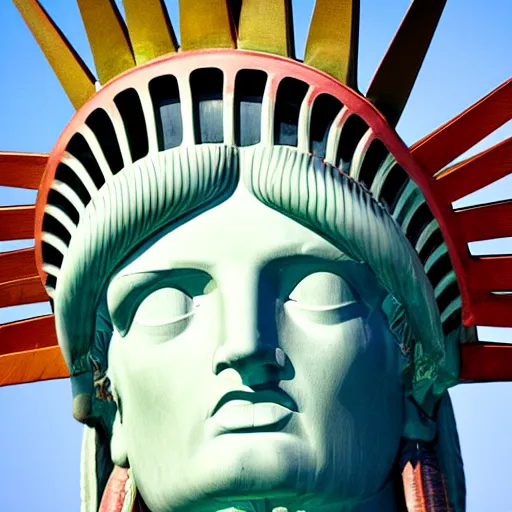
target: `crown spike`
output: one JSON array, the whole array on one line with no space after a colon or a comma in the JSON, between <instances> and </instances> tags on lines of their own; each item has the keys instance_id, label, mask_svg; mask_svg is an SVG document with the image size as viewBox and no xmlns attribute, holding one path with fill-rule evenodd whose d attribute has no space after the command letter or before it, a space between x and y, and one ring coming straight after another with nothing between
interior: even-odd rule
<instances>
[{"instance_id":1,"label":"crown spike","mask_svg":"<svg viewBox=\"0 0 512 512\"><path fill-rule=\"evenodd\" d=\"M249 50L261 51L291 58L295 58L292 10L291 0L243 0L240 13L238 32L238 48Z\"/></svg>"},{"instance_id":2,"label":"crown spike","mask_svg":"<svg viewBox=\"0 0 512 512\"><path fill-rule=\"evenodd\" d=\"M493 203L488 203L457 210L455 214L458 229L457 233L460 238L464 238L468 242L473 241L488 240L498 238L510 237L512 233L512 201L506 200Z\"/></svg>"},{"instance_id":3,"label":"crown spike","mask_svg":"<svg viewBox=\"0 0 512 512\"><path fill-rule=\"evenodd\" d=\"M391 126L396 126L404 109L413 87L445 6L447 0L414 0L406 14L378 69L371 82L368 90L367 96L385 116Z\"/></svg>"},{"instance_id":4,"label":"crown spike","mask_svg":"<svg viewBox=\"0 0 512 512\"><path fill-rule=\"evenodd\" d=\"M306 45L304 62L333 76L351 88L357 90L357 71L360 0L317 0L315 5Z\"/></svg>"},{"instance_id":5,"label":"crown spike","mask_svg":"<svg viewBox=\"0 0 512 512\"><path fill-rule=\"evenodd\" d=\"M129 41L126 26L113 0L78 0L78 3L91 48L100 82L102 85L120 74L135 66L135 62Z\"/></svg>"},{"instance_id":6,"label":"crown spike","mask_svg":"<svg viewBox=\"0 0 512 512\"><path fill-rule=\"evenodd\" d=\"M48 154L24 153L16 153L0 152L0 186L16 187L37 190L41 181L48 159Z\"/></svg>"},{"instance_id":7,"label":"crown spike","mask_svg":"<svg viewBox=\"0 0 512 512\"><path fill-rule=\"evenodd\" d=\"M69 373L61 351L57 345L52 347L42 348L24 352L20 352L4 355L0 355L0 387L4 386L68 378Z\"/></svg>"},{"instance_id":8,"label":"crown spike","mask_svg":"<svg viewBox=\"0 0 512 512\"><path fill-rule=\"evenodd\" d=\"M0 325L0 386L10 385L54 379L65 378L69 376L69 372L65 363L57 341L53 314Z\"/></svg>"},{"instance_id":9,"label":"crown spike","mask_svg":"<svg viewBox=\"0 0 512 512\"><path fill-rule=\"evenodd\" d=\"M35 252L34 248L29 248L27 249L23 249L0 253L0 283L10 282L8 281L23 279L31 277L37 277L38 275L35 258Z\"/></svg>"},{"instance_id":10,"label":"crown spike","mask_svg":"<svg viewBox=\"0 0 512 512\"><path fill-rule=\"evenodd\" d=\"M40 47L74 107L78 109L91 97L95 94L95 78L64 36L37 0L13 0L15 5Z\"/></svg>"},{"instance_id":11,"label":"crown spike","mask_svg":"<svg viewBox=\"0 0 512 512\"><path fill-rule=\"evenodd\" d=\"M471 291L484 292L491 294L494 292L509 292L512 288L512 255L487 255L485 256L474 256L469 259L467 269L467 283L468 287Z\"/></svg>"},{"instance_id":12,"label":"crown spike","mask_svg":"<svg viewBox=\"0 0 512 512\"><path fill-rule=\"evenodd\" d=\"M512 345L508 344L490 343L483 341L476 343L470 343L461 345L461 370L459 380L462 382L483 382L506 381L512 380Z\"/></svg>"},{"instance_id":13,"label":"crown spike","mask_svg":"<svg viewBox=\"0 0 512 512\"><path fill-rule=\"evenodd\" d=\"M48 300L48 296L38 274L35 261L35 252L33 248L1 253L0 254L0 307L4 307L39 302L43 302Z\"/></svg>"},{"instance_id":14,"label":"crown spike","mask_svg":"<svg viewBox=\"0 0 512 512\"><path fill-rule=\"evenodd\" d=\"M12 280L5 282L0 282L0 308L44 302L48 301L49 297L38 274L37 276L16 280Z\"/></svg>"},{"instance_id":15,"label":"crown spike","mask_svg":"<svg viewBox=\"0 0 512 512\"><path fill-rule=\"evenodd\" d=\"M512 167L512 136L489 149L459 163L443 171L435 176L436 181L443 193L445 200L450 203L482 188L510 174Z\"/></svg>"},{"instance_id":16,"label":"crown spike","mask_svg":"<svg viewBox=\"0 0 512 512\"><path fill-rule=\"evenodd\" d=\"M130 37L136 62L138 66L154 58L177 51L177 46L176 37L165 5L162 0L124 0L124 8Z\"/></svg>"},{"instance_id":17,"label":"crown spike","mask_svg":"<svg viewBox=\"0 0 512 512\"><path fill-rule=\"evenodd\" d=\"M512 119L512 79L509 79L479 101L468 108L459 115L446 123L436 130L413 145L411 149L412 155L421 162L429 175L433 175L502 125Z\"/></svg>"},{"instance_id":18,"label":"crown spike","mask_svg":"<svg viewBox=\"0 0 512 512\"><path fill-rule=\"evenodd\" d=\"M463 317L464 325L480 325L512 328L512 319L510 312L512 309L512 296L507 294L503 295L497 295L484 292L472 292L471 301L471 308L469 312L465 313Z\"/></svg>"},{"instance_id":19,"label":"crown spike","mask_svg":"<svg viewBox=\"0 0 512 512\"><path fill-rule=\"evenodd\" d=\"M511 296L509 292L512 280L512 258L508 255L494 255L496 256L469 257L466 268L466 281L469 292L469 306L466 310L465 319L467 325L483 325L499 327L512 327L510 315L504 312L512 306Z\"/></svg>"},{"instance_id":20,"label":"crown spike","mask_svg":"<svg viewBox=\"0 0 512 512\"><path fill-rule=\"evenodd\" d=\"M227 0L179 0L180 16L180 29L181 49L185 51L213 48L236 48L235 38L233 32L233 25Z\"/></svg>"},{"instance_id":21,"label":"crown spike","mask_svg":"<svg viewBox=\"0 0 512 512\"><path fill-rule=\"evenodd\" d=\"M5 241L9 240L30 239L34 238L35 208L34 204L29 206L12 206L0 207L0 240Z\"/></svg>"},{"instance_id":22,"label":"crown spike","mask_svg":"<svg viewBox=\"0 0 512 512\"><path fill-rule=\"evenodd\" d=\"M39 348L44 348L58 345L55 333L54 315L50 314L34 318L16 321L0 325L0 355L29 351Z\"/></svg>"}]
</instances>

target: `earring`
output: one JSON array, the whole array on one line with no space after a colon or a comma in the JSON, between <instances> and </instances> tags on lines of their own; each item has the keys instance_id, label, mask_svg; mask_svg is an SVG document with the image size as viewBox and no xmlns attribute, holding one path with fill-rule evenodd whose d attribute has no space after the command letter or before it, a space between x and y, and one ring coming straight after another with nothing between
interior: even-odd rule
<instances>
[{"instance_id":1,"label":"earring","mask_svg":"<svg viewBox=\"0 0 512 512\"><path fill-rule=\"evenodd\" d=\"M445 481L440 470L433 442L413 441L407 440L403 446L401 456L401 464L404 493L408 512L451 512L447 495Z\"/></svg>"},{"instance_id":2,"label":"earring","mask_svg":"<svg viewBox=\"0 0 512 512\"><path fill-rule=\"evenodd\" d=\"M136 490L135 485L128 469L115 466L110 476L101 501L99 512L143 512L144 509L136 507Z\"/></svg>"}]
</instances>

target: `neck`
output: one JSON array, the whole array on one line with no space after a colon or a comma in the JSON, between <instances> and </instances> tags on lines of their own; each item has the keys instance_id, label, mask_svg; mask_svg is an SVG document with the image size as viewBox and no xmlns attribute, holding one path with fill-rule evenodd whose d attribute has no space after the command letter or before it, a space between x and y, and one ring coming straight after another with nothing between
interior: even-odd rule
<instances>
[{"instance_id":1,"label":"neck","mask_svg":"<svg viewBox=\"0 0 512 512\"><path fill-rule=\"evenodd\" d=\"M359 503L346 504L333 502L320 504L315 500L301 498L296 500L275 500L265 499L248 501L241 503L236 503L236 506L217 509L216 512L373 512L377 511L382 512L398 512L403 510L398 504L393 483L389 482L380 492L369 499ZM134 512L151 512L140 500L138 505L134 508ZM206 510L214 510L214 508L206 507Z\"/></svg>"},{"instance_id":2,"label":"neck","mask_svg":"<svg viewBox=\"0 0 512 512\"><path fill-rule=\"evenodd\" d=\"M394 487L392 481L377 494L361 503L344 504L331 502L327 504L320 504L313 502L317 500L310 500L302 498L293 502L274 500L265 499L238 504L234 507L217 510L217 512L324 512L397 512L402 509L398 507L399 500L396 499Z\"/></svg>"}]
</instances>

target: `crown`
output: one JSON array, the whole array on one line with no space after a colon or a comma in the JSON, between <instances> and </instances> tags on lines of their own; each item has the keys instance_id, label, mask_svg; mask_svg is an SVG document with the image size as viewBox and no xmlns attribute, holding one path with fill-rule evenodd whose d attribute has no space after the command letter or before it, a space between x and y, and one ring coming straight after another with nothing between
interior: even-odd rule
<instances>
[{"instance_id":1,"label":"crown","mask_svg":"<svg viewBox=\"0 0 512 512\"><path fill-rule=\"evenodd\" d=\"M446 338L463 339L461 381L512 380L512 346L477 341L472 325L511 327L512 256L473 256L467 247L470 242L512 235L512 203L504 202L454 210L452 202L509 174L512 157L512 138L451 168L447 165L512 117L512 79L506 82L477 103L408 149L393 131L407 101L447 0L413 0L364 97L356 84L359 16L359 0L316 0L303 62L295 60L291 3L287 0L180 0L180 48L162 0L124 0L126 25L113 0L78 0L101 86L97 92L97 81L37 0L13 0L35 37L71 101L78 110L50 155L0 153L0 185L39 189L37 206L0 207L0 236L3 241L35 237L36 248L0 254L0 307L46 301L54 295L69 243L88 203L108 180L127 165L167 149L214 142L242 147L257 144L292 146L344 171L384 204L418 254L433 287ZM0 325L0 386L69 376L57 343L53 315ZM256 113L256 125L243 117L244 108ZM205 101L212 108L207 121L200 118Z\"/></svg>"}]
</instances>

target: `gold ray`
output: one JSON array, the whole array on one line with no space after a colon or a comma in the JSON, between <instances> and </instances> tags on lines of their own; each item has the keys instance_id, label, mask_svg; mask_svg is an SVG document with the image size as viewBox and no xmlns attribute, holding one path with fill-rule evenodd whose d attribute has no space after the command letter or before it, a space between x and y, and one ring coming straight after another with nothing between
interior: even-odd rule
<instances>
[{"instance_id":1,"label":"gold ray","mask_svg":"<svg viewBox=\"0 0 512 512\"><path fill-rule=\"evenodd\" d=\"M304 62L333 76L353 89L357 89L357 71L360 0L317 0L313 14L306 45Z\"/></svg>"},{"instance_id":2,"label":"gold ray","mask_svg":"<svg viewBox=\"0 0 512 512\"><path fill-rule=\"evenodd\" d=\"M181 49L186 51L213 48L236 48L233 32L233 26L227 0L180 0L179 4L180 10L180 29Z\"/></svg>"},{"instance_id":3,"label":"gold ray","mask_svg":"<svg viewBox=\"0 0 512 512\"><path fill-rule=\"evenodd\" d=\"M135 66L135 62L127 34L126 26L113 0L78 0L79 6L93 55L100 82L103 84L127 70Z\"/></svg>"},{"instance_id":4,"label":"gold ray","mask_svg":"<svg viewBox=\"0 0 512 512\"><path fill-rule=\"evenodd\" d=\"M447 0L414 0L405 16L368 89L367 96L384 115L392 126L396 126L409 97L441 16Z\"/></svg>"},{"instance_id":5,"label":"gold ray","mask_svg":"<svg viewBox=\"0 0 512 512\"><path fill-rule=\"evenodd\" d=\"M131 42L137 65L142 64L154 58L177 51L177 44L175 34L170 21L166 7L162 0L124 0L124 8Z\"/></svg>"},{"instance_id":6,"label":"gold ray","mask_svg":"<svg viewBox=\"0 0 512 512\"><path fill-rule=\"evenodd\" d=\"M95 92L95 78L67 40L37 0L12 0L21 14L51 66L74 107L78 110Z\"/></svg>"},{"instance_id":7,"label":"gold ray","mask_svg":"<svg viewBox=\"0 0 512 512\"><path fill-rule=\"evenodd\" d=\"M238 48L267 52L291 58L295 58L292 12L291 0L243 0L240 15L238 31Z\"/></svg>"}]
</instances>

